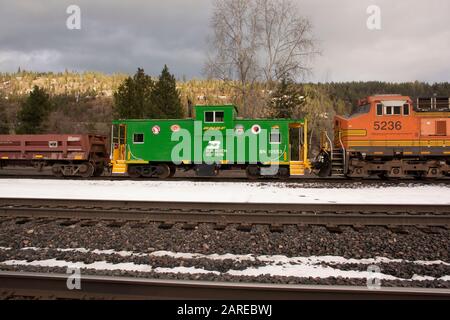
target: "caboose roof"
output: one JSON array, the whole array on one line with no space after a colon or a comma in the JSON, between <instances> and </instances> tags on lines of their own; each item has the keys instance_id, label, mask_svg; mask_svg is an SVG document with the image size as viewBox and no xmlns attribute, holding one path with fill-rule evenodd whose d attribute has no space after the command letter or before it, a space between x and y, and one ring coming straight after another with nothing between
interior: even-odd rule
<instances>
[{"instance_id":1,"label":"caboose roof","mask_svg":"<svg viewBox=\"0 0 450 320\"><path fill-rule=\"evenodd\" d=\"M236 106L231 104L227 104L223 105L198 105L194 106L194 109L201 108L209 109L207 108L209 108L217 110L218 109L234 109L234 110L238 115L238 110Z\"/></svg>"}]
</instances>

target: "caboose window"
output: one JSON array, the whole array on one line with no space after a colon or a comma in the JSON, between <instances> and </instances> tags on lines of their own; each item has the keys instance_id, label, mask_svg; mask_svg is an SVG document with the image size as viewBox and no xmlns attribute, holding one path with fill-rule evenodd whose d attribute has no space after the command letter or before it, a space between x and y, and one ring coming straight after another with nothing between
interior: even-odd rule
<instances>
[{"instance_id":1,"label":"caboose window","mask_svg":"<svg viewBox=\"0 0 450 320\"><path fill-rule=\"evenodd\" d=\"M399 106L395 106L393 107L394 115L400 115L401 113L401 107Z\"/></svg>"},{"instance_id":2,"label":"caboose window","mask_svg":"<svg viewBox=\"0 0 450 320\"><path fill-rule=\"evenodd\" d=\"M403 115L409 115L409 104L404 104L403 107Z\"/></svg>"},{"instance_id":3,"label":"caboose window","mask_svg":"<svg viewBox=\"0 0 450 320\"><path fill-rule=\"evenodd\" d=\"M280 144L281 142L281 137L279 132L271 132L270 137L270 143L273 144Z\"/></svg>"},{"instance_id":4,"label":"caboose window","mask_svg":"<svg viewBox=\"0 0 450 320\"><path fill-rule=\"evenodd\" d=\"M214 122L214 112L205 112L205 122Z\"/></svg>"},{"instance_id":5,"label":"caboose window","mask_svg":"<svg viewBox=\"0 0 450 320\"><path fill-rule=\"evenodd\" d=\"M222 111L216 111L215 114L214 122L223 122L224 120L224 112Z\"/></svg>"},{"instance_id":6,"label":"caboose window","mask_svg":"<svg viewBox=\"0 0 450 320\"><path fill-rule=\"evenodd\" d=\"M204 113L204 121L210 123L223 122L224 120L224 112L222 111L208 111Z\"/></svg>"},{"instance_id":7,"label":"caboose window","mask_svg":"<svg viewBox=\"0 0 450 320\"><path fill-rule=\"evenodd\" d=\"M379 116L382 116L383 114L383 105L381 104L377 104L377 113L375 113Z\"/></svg>"},{"instance_id":8,"label":"caboose window","mask_svg":"<svg viewBox=\"0 0 450 320\"><path fill-rule=\"evenodd\" d=\"M143 144L144 142L144 134L142 133L134 133L133 138L133 143L136 144Z\"/></svg>"}]
</instances>

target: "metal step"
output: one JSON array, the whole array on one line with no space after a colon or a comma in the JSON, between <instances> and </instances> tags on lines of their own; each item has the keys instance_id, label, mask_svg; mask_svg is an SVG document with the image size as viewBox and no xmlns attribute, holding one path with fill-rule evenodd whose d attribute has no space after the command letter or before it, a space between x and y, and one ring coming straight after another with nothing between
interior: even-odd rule
<instances>
[{"instance_id":1,"label":"metal step","mask_svg":"<svg viewBox=\"0 0 450 320\"><path fill-rule=\"evenodd\" d=\"M305 170L305 166L304 162L298 161L291 161L290 164L290 175L293 176L300 176L304 175Z\"/></svg>"},{"instance_id":2,"label":"metal step","mask_svg":"<svg viewBox=\"0 0 450 320\"><path fill-rule=\"evenodd\" d=\"M344 154L343 150L339 148L340 149L333 149L333 155L331 161L331 175L334 176L345 176L344 173Z\"/></svg>"}]
</instances>

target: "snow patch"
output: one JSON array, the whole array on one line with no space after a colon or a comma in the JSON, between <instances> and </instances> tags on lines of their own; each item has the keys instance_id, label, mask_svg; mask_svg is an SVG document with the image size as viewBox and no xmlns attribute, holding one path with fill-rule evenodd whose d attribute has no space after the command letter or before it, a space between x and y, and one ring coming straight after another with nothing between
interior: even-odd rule
<instances>
[{"instance_id":1,"label":"snow patch","mask_svg":"<svg viewBox=\"0 0 450 320\"><path fill-rule=\"evenodd\" d=\"M88 264L81 262L73 262L62 260L48 259L46 260L36 260L29 262L25 260L9 260L1 262L0 264L12 266L15 265L28 266L51 267L71 268L103 270L114 271L129 271L144 272L171 273L179 273L200 274L211 273L220 274L215 271L209 271L198 268L174 267L176 268L154 268L150 265L130 263L112 263L104 261L99 261Z\"/></svg>"},{"instance_id":2,"label":"snow patch","mask_svg":"<svg viewBox=\"0 0 450 320\"><path fill-rule=\"evenodd\" d=\"M177 181L105 181L61 180L29 179L0 179L0 193L3 197L22 198L84 199L146 201L211 202L266 203L322 203L407 204L450 204L450 188L445 186L385 187L376 188L372 187L364 188L296 188L294 183L284 184L275 182L262 184L248 183Z\"/></svg>"},{"instance_id":3,"label":"snow patch","mask_svg":"<svg viewBox=\"0 0 450 320\"><path fill-rule=\"evenodd\" d=\"M420 265L445 265L449 267L450 263L440 260L415 260L393 259L385 257L365 258L360 259L352 258L347 258L340 256L319 256L297 257L288 257L284 255L274 255L232 254L209 254L193 253L175 252L162 250L149 253L145 253L129 251L109 249L103 250L97 249L75 248L50 248L28 247L24 247L20 250L32 250L36 251L51 250L55 250L63 252L72 252L89 253L110 255L115 254L125 257L137 256L142 257L148 256L161 257L167 256L177 259L200 259L219 260L252 261L258 261L276 264L278 263L289 264L319 264L323 263L334 264L367 264L367 265L383 263L410 263ZM13 250L9 247L0 247L0 250Z\"/></svg>"},{"instance_id":4,"label":"snow patch","mask_svg":"<svg viewBox=\"0 0 450 320\"><path fill-rule=\"evenodd\" d=\"M53 250L65 252L79 252L111 255L118 254L125 257L136 256L154 256L159 257L166 256L176 258L222 260L231 259L237 261L255 261L266 262L265 266L251 267L241 270L230 270L224 274L236 276L249 276L253 277L265 275L276 276L290 276L300 278L326 278L330 277L356 279L376 278L383 280L424 281L428 280L432 281L437 280L450 281L450 275L446 275L439 278L419 275L415 275L409 279L404 279L381 273L375 273L367 271L351 270L342 270L333 268L332 264L365 264L370 265L380 263L412 263L421 265L450 264L439 260L435 261L412 261L380 257L364 259L350 259L338 256L289 257L281 255L256 255L212 254L208 255L197 253L186 253L166 251L157 251L150 253L138 253L130 251L117 251L112 249L106 250L79 248L57 248ZM199 268L182 266L173 268L155 267L146 264L124 263L112 263L104 261L98 261L88 264L81 262L73 262L53 259L29 261L23 260L9 260L0 262L0 265L16 265L49 267L80 268L112 271L116 270L146 272L196 274L210 274L220 275L220 272ZM49 250L49 248L26 247L21 249L38 251ZM8 247L0 247L3 250L12 250ZM322 263L330 264L328 266Z\"/></svg>"}]
</instances>

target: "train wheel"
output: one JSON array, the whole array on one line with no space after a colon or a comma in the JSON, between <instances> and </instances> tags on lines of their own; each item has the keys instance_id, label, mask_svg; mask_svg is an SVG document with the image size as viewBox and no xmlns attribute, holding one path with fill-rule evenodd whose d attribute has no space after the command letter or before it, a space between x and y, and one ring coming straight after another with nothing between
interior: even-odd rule
<instances>
[{"instance_id":1,"label":"train wheel","mask_svg":"<svg viewBox=\"0 0 450 320\"><path fill-rule=\"evenodd\" d=\"M104 166L102 165L100 166L96 166L94 172L93 176L94 175L96 177L98 177L102 175L104 171Z\"/></svg>"},{"instance_id":2,"label":"train wheel","mask_svg":"<svg viewBox=\"0 0 450 320\"><path fill-rule=\"evenodd\" d=\"M421 171L417 171L410 175L416 180L424 180L425 176L425 172Z\"/></svg>"},{"instance_id":3,"label":"train wheel","mask_svg":"<svg viewBox=\"0 0 450 320\"><path fill-rule=\"evenodd\" d=\"M246 169L246 174L247 178L251 180L255 180L259 178L260 176L260 168L257 166L248 166Z\"/></svg>"},{"instance_id":4,"label":"train wheel","mask_svg":"<svg viewBox=\"0 0 450 320\"><path fill-rule=\"evenodd\" d=\"M329 164L325 164L325 165L321 167L318 173L318 176L324 178L322 177L326 177L331 176L332 172L332 167L330 162Z\"/></svg>"},{"instance_id":5,"label":"train wheel","mask_svg":"<svg viewBox=\"0 0 450 320\"><path fill-rule=\"evenodd\" d=\"M176 171L177 169L175 165L171 165L169 166L170 170L170 173L169 178L173 177L176 173Z\"/></svg>"},{"instance_id":6,"label":"train wheel","mask_svg":"<svg viewBox=\"0 0 450 320\"><path fill-rule=\"evenodd\" d=\"M62 166L58 164L54 164L52 167L52 174L56 177L60 178L64 176L63 174L62 167Z\"/></svg>"},{"instance_id":7,"label":"train wheel","mask_svg":"<svg viewBox=\"0 0 450 320\"><path fill-rule=\"evenodd\" d=\"M425 176L426 179L440 179L444 177L444 173L439 169L441 168L435 167L431 167L433 168L429 168L429 169Z\"/></svg>"},{"instance_id":8,"label":"train wheel","mask_svg":"<svg viewBox=\"0 0 450 320\"><path fill-rule=\"evenodd\" d=\"M287 168L282 168L284 167L280 168L279 169L278 174L278 178L281 179L289 179L290 175L289 169Z\"/></svg>"},{"instance_id":9,"label":"train wheel","mask_svg":"<svg viewBox=\"0 0 450 320\"><path fill-rule=\"evenodd\" d=\"M81 164L79 167L79 173L82 178L89 178L93 176L95 169L95 167L90 163L86 163L88 162Z\"/></svg>"},{"instance_id":10,"label":"train wheel","mask_svg":"<svg viewBox=\"0 0 450 320\"><path fill-rule=\"evenodd\" d=\"M170 167L166 164L161 164L157 166L157 168L155 176L160 179L166 179L170 176L171 172Z\"/></svg>"},{"instance_id":11,"label":"train wheel","mask_svg":"<svg viewBox=\"0 0 450 320\"><path fill-rule=\"evenodd\" d=\"M383 173L378 174L378 177L382 180L389 180L389 176L388 178L387 173L383 172Z\"/></svg>"},{"instance_id":12,"label":"train wheel","mask_svg":"<svg viewBox=\"0 0 450 320\"><path fill-rule=\"evenodd\" d=\"M129 177L135 179L133 178L138 178L142 176L141 168L139 167L133 166L129 166L128 171L128 175Z\"/></svg>"}]
</instances>

